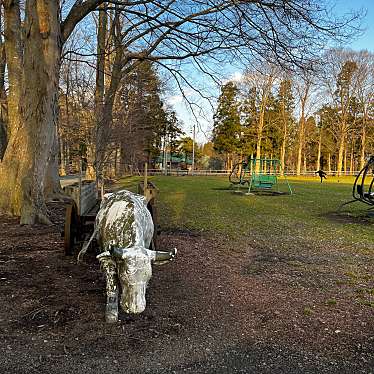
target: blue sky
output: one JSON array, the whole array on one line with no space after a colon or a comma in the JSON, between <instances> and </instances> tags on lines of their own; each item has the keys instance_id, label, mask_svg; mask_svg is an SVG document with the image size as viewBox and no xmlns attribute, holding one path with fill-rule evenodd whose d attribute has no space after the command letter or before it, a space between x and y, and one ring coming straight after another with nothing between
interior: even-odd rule
<instances>
[{"instance_id":1,"label":"blue sky","mask_svg":"<svg viewBox=\"0 0 374 374\"><path fill-rule=\"evenodd\" d=\"M367 13L365 18L362 22L363 33L349 44L341 47L350 48L356 50L366 49L374 53L374 0L331 0L331 3L335 3L335 8L336 13L343 14L364 9ZM196 122L188 109L186 104L179 93L175 91L175 95L171 96L168 101L177 113L177 117L183 121L183 128L187 136L192 136L192 130L193 126ZM200 143L208 142L213 124L212 113L210 106L202 99L201 104L205 112L205 118L199 116L196 128L196 140ZM222 67L222 81L236 77L240 77L241 69L232 65L226 67ZM207 83L205 79L200 74L195 74L194 80L205 88L210 87L209 94L217 97L219 93L219 89ZM195 99L197 95L187 88L186 93Z\"/></svg>"},{"instance_id":2,"label":"blue sky","mask_svg":"<svg viewBox=\"0 0 374 374\"><path fill-rule=\"evenodd\" d=\"M363 26L365 29L363 35L358 37L357 40L353 41L350 47L356 50L366 49L374 53L374 0L335 0L336 5L336 9L343 13L348 12L352 10L364 9L368 12L363 22Z\"/></svg>"}]
</instances>

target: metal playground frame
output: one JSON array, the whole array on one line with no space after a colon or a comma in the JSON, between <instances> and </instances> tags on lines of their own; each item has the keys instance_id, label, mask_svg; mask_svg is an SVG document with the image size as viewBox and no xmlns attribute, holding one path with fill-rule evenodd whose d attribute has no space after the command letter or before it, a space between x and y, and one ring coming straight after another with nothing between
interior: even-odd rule
<instances>
[{"instance_id":1,"label":"metal playground frame","mask_svg":"<svg viewBox=\"0 0 374 374\"><path fill-rule=\"evenodd\" d=\"M283 177L288 188L288 194L293 194L292 189L284 173L279 159L269 158L271 159L263 158L255 158L249 157L246 161L244 160L234 165L228 180L239 189L241 185L249 184L247 193L260 192L266 192L276 194L285 194L286 192L279 191L278 178Z\"/></svg>"}]
</instances>

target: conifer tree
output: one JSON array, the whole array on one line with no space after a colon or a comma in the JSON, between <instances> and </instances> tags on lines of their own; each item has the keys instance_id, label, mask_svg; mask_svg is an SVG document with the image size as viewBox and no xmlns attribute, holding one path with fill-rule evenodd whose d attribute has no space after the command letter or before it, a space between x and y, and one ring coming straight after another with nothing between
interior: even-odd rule
<instances>
[{"instance_id":1,"label":"conifer tree","mask_svg":"<svg viewBox=\"0 0 374 374\"><path fill-rule=\"evenodd\" d=\"M213 141L215 150L226 155L226 169L232 169L232 154L238 150L241 130L239 109L239 105L237 98L238 89L233 82L229 82L223 86L221 90L221 94L218 101L218 106L214 118Z\"/></svg>"}]
</instances>

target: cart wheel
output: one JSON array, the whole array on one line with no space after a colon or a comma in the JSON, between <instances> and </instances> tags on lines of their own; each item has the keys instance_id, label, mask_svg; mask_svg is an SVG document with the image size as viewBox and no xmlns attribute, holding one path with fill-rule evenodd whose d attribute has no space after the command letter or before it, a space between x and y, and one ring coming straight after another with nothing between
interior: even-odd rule
<instances>
[{"instance_id":1,"label":"cart wheel","mask_svg":"<svg viewBox=\"0 0 374 374\"><path fill-rule=\"evenodd\" d=\"M74 245L76 240L77 226L78 222L77 218L76 211L73 204L69 204L66 209L65 219L64 234L64 243L65 255L72 255Z\"/></svg>"},{"instance_id":2,"label":"cart wheel","mask_svg":"<svg viewBox=\"0 0 374 374\"><path fill-rule=\"evenodd\" d=\"M156 208L154 203L153 199L148 203L147 207L149 211L150 211L154 226L154 230L153 237L151 243L151 250L157 250L157 237L158 233L157 216Z\"/></svg>"}]
</instances>

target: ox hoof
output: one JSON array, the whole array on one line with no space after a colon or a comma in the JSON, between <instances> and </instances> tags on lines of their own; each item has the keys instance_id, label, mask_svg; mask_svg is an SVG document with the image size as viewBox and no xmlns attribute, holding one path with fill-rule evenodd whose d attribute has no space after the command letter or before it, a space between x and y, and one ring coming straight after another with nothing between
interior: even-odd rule
<instances>
[{"instance_id":1,"label":"ox hoof","mask_svg":"<svg viewBox=\"0 0 374 374\"><path fill-rule=\"evenodd\" d=\"M107 323L113 323L118 322L118 297L117 293L112 293L114 294L109 294L107 297L107 302L106 306L105 319Z\"/></svg>"},{"instance_id":2,"label":"ox hoof","mask_svg":"<svg viewBox=\"0 0 374 374\"><path fill-rule=\"evenodd\" d=\"M108 311L105 315L105 319L106 323L114 323L118 322L118 314L112 313L108 313Z\"/></svg>"}]
</instances>

